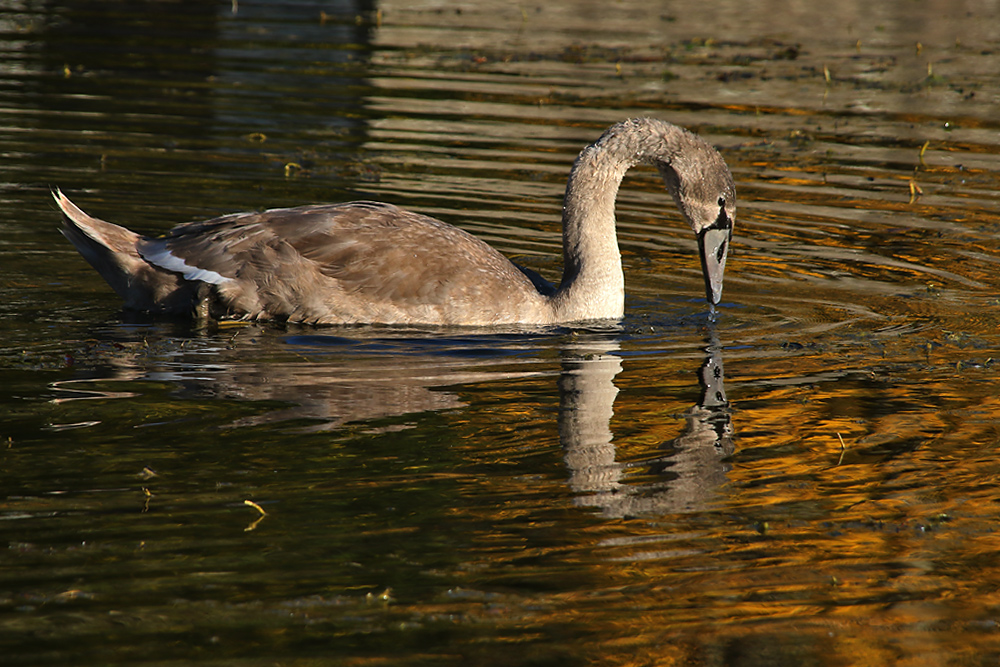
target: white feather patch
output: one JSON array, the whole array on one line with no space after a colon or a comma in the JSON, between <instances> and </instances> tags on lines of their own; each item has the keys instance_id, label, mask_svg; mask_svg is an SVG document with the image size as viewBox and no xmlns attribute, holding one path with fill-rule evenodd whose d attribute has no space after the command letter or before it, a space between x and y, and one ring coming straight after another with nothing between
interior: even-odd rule
<instances>
[{"instance_id":1,"label":"white feather patch","mask_svg":"<svg viewBox=\"0 0 1000 667\"><path fill-rule=\"evenodd\" d=\"M219 285L232 281L232 279L224 276L215 271L191 266L182 259L174 255L166 247L160 246L153 251L142 253L143 258L155 265L164 269L182 274L186 280L204 282Z\"/></svg>"}]
</instances>

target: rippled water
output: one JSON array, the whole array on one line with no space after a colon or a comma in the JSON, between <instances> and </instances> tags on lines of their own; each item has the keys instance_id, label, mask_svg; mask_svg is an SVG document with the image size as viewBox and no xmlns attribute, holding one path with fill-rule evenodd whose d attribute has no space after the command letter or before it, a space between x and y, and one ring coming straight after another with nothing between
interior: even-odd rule
<instances>
[{"instance_id":1,"label":"rippled water","mask_svg":"<svg viewBox=\"0 0 1000 667\"><path fill-rule=\"evenodd\" d=\"M292 2L20 2L0 7L0 645L4 664L216 663L221 664L994 664L1000 656L999 566L1000 331L1000 28L993 3L929 1L855 4L574 2L507 4ZM360 198L387 200L459 224L552 279L559 279L561 190L575 153L617 119L648 114L692 128L720 147L738 182L738 224L718 322L708 323L695 246L654 172L631 171L619 198L618 215L628 290L627 316L617 329L489 331L223 325L205 328L121 312L117 298L59 234L50 188L58 186L92 214L155 234L178 222L248 209Z\"/></svg>"}]
</instances>

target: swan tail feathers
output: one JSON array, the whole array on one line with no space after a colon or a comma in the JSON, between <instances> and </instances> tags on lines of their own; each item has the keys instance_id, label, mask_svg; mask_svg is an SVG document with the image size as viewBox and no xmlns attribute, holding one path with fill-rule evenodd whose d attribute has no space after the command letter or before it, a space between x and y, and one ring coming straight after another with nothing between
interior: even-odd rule
<instances>
[{"instance_id":1,"label":"swan tail feathers","mask_svg":"<svg viewBox=\"0 0 1000 667\"><path fill-rule=\"evenodd\" d=\"M123 299L127 308L157 313L188 314L195 305L199 285L185 280L176 273L151 264L141 256L138 247L143 237L123 227L92 217L77 206L57 188L52 194L62 213L62 233L88 262Z\"/></svg>"}]
</instances>

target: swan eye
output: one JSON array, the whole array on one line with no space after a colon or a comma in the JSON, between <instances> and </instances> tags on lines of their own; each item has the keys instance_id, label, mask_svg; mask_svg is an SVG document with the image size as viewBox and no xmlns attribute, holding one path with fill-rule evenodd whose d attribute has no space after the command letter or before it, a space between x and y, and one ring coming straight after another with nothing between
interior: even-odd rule
<instances>
[{"instance_id":1,"label":"swan eye","mask_svg":"<svg viewBox=\"0 0 1000 667\"><path fill-rule=\"evenodd\" d=\"M718 200L718 204L720 207L724 207L726 202L724 197L720 196Z\"/></svg>"}]
</instances>

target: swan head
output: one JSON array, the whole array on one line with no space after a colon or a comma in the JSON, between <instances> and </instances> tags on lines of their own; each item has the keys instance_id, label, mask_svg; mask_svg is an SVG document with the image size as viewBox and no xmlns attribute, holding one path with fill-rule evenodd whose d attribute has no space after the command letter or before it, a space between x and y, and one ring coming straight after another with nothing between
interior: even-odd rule
<instances>
[{"instance_id":1,"label":"swan head","mask_svg":"<svg viewBox=\"0 0 1000 667\"><path fill-rule=\"evenodd\" d=\"M692 144L668 163L658 161L657 166L678 208L697 236L706 291L707 300L714 306L721 300L725 267L736 216L736 196L733 178L721 155L713 147L691 134Z\"/></svg>"}]
</instances>

